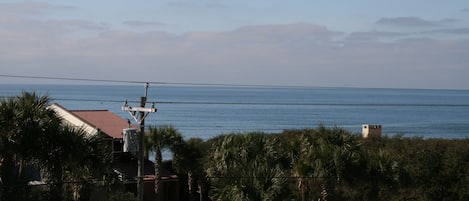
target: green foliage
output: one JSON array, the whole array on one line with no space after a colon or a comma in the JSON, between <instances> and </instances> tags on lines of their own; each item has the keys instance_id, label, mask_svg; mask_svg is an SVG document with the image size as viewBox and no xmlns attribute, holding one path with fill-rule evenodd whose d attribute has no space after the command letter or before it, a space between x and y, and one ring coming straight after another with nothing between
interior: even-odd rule
<instances>
[{"instance_id":1,"label":"green foliage","mask_svg":"<svg viewBox=\"0 0 469 201\"><path fill-rule=\"evenodd\" d=\"M362 140L362 151L361 162L359 167L365 171L360 171L360 178L354 178L354 187L358 184L362 187L361 194L356 193L355 200L467 200L468 196L469 154L469 139L464 139L458 140L440 139L406 138L398 135L391 138L386 136L382 137L375 137Z\"/></svg>"},{"instance_id":2,"label":"green foliage","mask_svg":"<svg viewBox=\"0 0 469 201\"><path fill-rule=\"evenodd\" d=\"M275 148L280 146L279 141L272 137L259 133L251 133L243 135L226 135L213 140L211 145L212 149L209 155L210 161L207 161L206 166L208 175L211 179L212 188L211 195L212 200L281 200L286 180L283 170L279 167L280 156Z\"/></svg>"},{"instance_id":3,"label":"green foliage","mask_svg":"<svg viewBox=\"0 0 469 201\"><path fill-rule=\"evenodd\" d=\"M358 160L359 154L359 144L354 136L348 131L338 128L329 129L320 125L317 129L293 130L285 130L279 137L288 145L284 152L289 153L289 158L291 165L291 175L296 178L298 183L297 187L300 194L301 200L311 200L311 197L317 198L323 193L322 199L326 199L325 192L330 196L336 185L341 183L349 174Z\"/></svg>"},{"instance_id":4,"label":"green foliage","mask_svg":"<svg viewBox=\"0 0 469 201\"><path fill-rule=\"evenodd\" d=\"M145 136L144 141L144 146L148 156L149 151L155 151L155 159L154 157L155 165L154 167L155 171L155 182L154 191L157 197L159 193L161 186L162 159L162 151L167 150L175 149L182 146L183 140L181 133L175 128L169 125L162 126L149 126L149 133Z\"/></svg>"},{"instance_id":5,"label":"green foliage","mask_svg":"<svg viewBox=\"0 0 469 201\"><path fill-rule=\"evenodd\" d=\"M469 139L452 140L448 139L405 138L399 134L393 137L377 136L364 139L359 136L339 128L328 128L321 126L315 129L293 130L287 130L279 134L272 134L266 135L261 133L235 134L216 137L208 141L211 147L205 164L206 170L211 178L212 186L211 196L213 200L261 200L265 198L260 194L270 187L274 187L270 192L277 192L271 200L282 198L309 200L314 200L327 197L320 194L326 192L328 200L469 200ZM297 185L287 185L284 180L278 183L272 181L276 178L289 178L296 181Z\"/></svg>"},{"instance_id":6,"label":"green foliage","mask_svg":"<svg viewBox=\"0 0 469 201\"><path fill-rule=\"evenodd\" d=\"M84 131L63 124L61 120L49 106L49 97L25 92L19 96L10 98L0 101L0 172L1 181L0 186L0 200L23 200L36 199L61 200L71 198L74 191L73 200L84 200L89 196L84 189L92 186L87 181L97 178L104 180L110 179L114 176L110 167L110 155L105 153L100 138L86 136ZM33 189L26 183L31 180L30 175L22 174L26 168L41 171L42 180L48 182L47 189ZM73 181L78 183L69 188L64 186L65 181ZM31 196L37 194L41 196Z\"/></svg>"},{"instance_id":7,"label":"green foliage","mask_svg":"<svg viewBox=\"0 0 469 201\"><path fill-rule=\"evenodd\" d=\"M197 193L200 200L207 200L207 190L205 187L209 185L206 179L206 173L204 167L205 157L208 151L208 144L199 138L192 138L180 144L180 146L175 146L173 150L173 164L175 168L178 172L186 174L188 182L187 183L189 195L189 200L196 200Z\"/></svg>"},{"instance_id":8,"label":"green foliage","mask_svg":"<svg viewBox=\"0 0 469 201\"><path fill-rule=\"evenodd\" d=\"M192 138L180 144L180 146L175 146L173 150L173 163L175 167L179 172L183 172L194 171L199 172L203 171L203 166L204 162L203 160L207 153L208 149L207 144L202 139L198 138Z\"/></svg>"},{"instance_id":9,"label":"green foliage","mask_svg":"<svg viewBox=\"0 0 469 201\"><path fill-rule=\"evenodd\" d=\"M2 178L2 188L0 193L3 200L11 200L22 199L28 190L27 183L28 179L25 175L21 174L24 167L33 165L37 157L37 152L46 149L46 147L41 147L41 143L47 136L47 131L60 125L60 119L56 117L53 111L47 109L49 99L44 96L40 96L34 93L25 93L20 96L8 98L0 102L0 137L2 144L1 157L0 178ZM13 174L18 167L18 175Z\"/></svg>"}]
</instances>

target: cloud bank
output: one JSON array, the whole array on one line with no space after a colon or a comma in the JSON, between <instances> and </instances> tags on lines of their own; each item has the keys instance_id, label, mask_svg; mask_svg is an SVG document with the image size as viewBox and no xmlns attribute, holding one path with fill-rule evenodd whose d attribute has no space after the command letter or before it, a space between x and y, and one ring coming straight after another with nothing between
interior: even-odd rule
<instances>
[{"instance_id":1,"label":"cloud bank","mask_svg":"<svg viewBox=\"0 0 469 201\"><path fill-rule=\"evenodd\" d=\"M469 39L466 34L468 28L443 28L436 22L415 18L381 18L376 24L395 26L423 26L436 28L424 33L397 31L381 31L377 30L349 33L338 30L331 30L326 26L309 23L279 24L246 26L231 30L189 32L182 34L176 34L160 31L152 31L140 32L114 29L105 24L82 20L43 20L22 16L9 15L1 12L0 17L0 58L3 74L78 77L84 78L158 81L169 82L186 82L287 85L375 87L412 88L446 88L467 89L469 70ZM128 20L122 23L131 26L163 26L161 22ZM458 35L462 37L450 38L438 37L441 33ZM20 8L10 8L0 5L0 10L16 10L22 12ZM56 7L41 4L43 10Z\"/></svg>"}]
</instances>

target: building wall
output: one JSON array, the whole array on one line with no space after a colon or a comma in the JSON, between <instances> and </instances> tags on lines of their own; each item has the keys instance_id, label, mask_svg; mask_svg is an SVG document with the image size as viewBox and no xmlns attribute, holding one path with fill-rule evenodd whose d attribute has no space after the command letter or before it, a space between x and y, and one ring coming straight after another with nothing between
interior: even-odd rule
<instances>
[{"instance_id":1,"label":"building wall","mask_svg":"<svg viewBox=\"0 0 469 201\"><path fill-rule=\"evenodd\" d=\"M52 108L56 112L58 116L65 120L69 125L83 129L88 135L95 135L98 133L98 129L95 128L85 123L81 120L66 110L54 104L48 107Z\"/></svg>"},{"instance_id":2,"label":"building wall","mask_svg":"<svg viewBox=\"0 0 469 201\"><path fill-rule=\"evenodd\" d=\"M382 132L382 126L378 124L363 124L362 127L362 135L365 139L366 138L371 135L378 136L380 136Z\"/></svg>"}]
</instances>

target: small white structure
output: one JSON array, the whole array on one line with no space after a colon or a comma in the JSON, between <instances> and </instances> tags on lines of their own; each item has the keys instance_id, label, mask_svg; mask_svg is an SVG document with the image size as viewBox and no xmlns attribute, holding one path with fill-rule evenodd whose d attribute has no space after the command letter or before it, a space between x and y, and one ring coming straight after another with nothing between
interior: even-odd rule
<instances>
[{"instance_id":1,"label":"small white structure","mask_svg":"<svg viewBox=\"0 0 469 201\"><path fill-rule=\"evenodd\" d=\"M363 124L362 127L362 135L365 139L366 138L370 135L380 136L382 132L382 125L378 124Z\"/></svg>"},{"instance_id":2,"label":"small white structure","mask_svg":"<svg viewBox=\"0 0 469 201\"><path fill-rule=\"evenodd\" d=\"M137 129L133 128L126 128L128 129L123 129L123 152L130 152L134 154L136 154L137 150L137 142L136 138L137 134Z\"/></svg>"}]
</instances>

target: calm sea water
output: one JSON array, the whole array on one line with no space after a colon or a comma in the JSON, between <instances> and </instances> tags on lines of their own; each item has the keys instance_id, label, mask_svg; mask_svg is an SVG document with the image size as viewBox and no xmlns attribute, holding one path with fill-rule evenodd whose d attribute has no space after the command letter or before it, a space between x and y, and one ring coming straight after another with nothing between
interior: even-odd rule
<instances>
[{"instance_id":1,"label":"calm sea water","mask_svg":"<svg viewBox=\"0 0 469 201\"><path fill-rule=\"evenodd\" d=\"M151 85L148 90L148 102L155 102L158 112L150 114L146 120L146 125L155 125L170 124L178 128L185 137L198 137L206 139L222 134L236 132L261 131L270 133L279 132L286 129L314 128L321 124L328 126L338 126L359 133L361 132L361 125L366 123L383 125L383 133L389 135L402 134L409 137L418 136L426 138L469 138L469 90L428 90L406 89L374 89L352 88L290 88L179 86ZM121 110L124 100L128 100L130 106L138 106L139 98L144 95L144 84L129 86L55 85L0 85L0 96L5 97L18 95L23 91L34 91L40 94L49 96L56 102L68 109L107 109L126 119L132 119L129 113ZM147 107L151 107L151 103L147 103Z\"/></svg>"}]
</instances>

